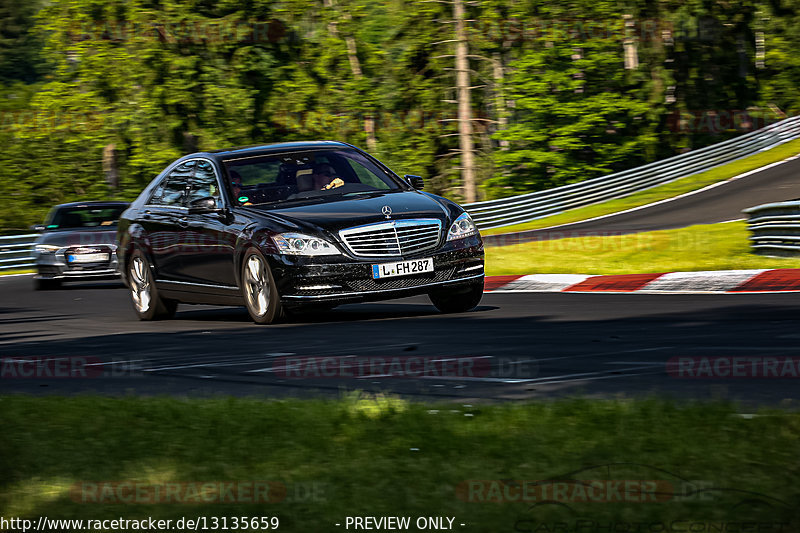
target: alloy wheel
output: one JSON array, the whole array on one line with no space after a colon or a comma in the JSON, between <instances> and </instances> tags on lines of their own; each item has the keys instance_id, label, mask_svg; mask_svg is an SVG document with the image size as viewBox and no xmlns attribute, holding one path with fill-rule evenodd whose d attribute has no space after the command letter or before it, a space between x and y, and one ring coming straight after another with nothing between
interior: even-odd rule
<instances>
[{"instance_id":1,"label":"alloy wheel","mask_svg":"<svg viewBox=\"0 0 800 533\"><path fill-rule=\"evenodd\" d=\"M137 256L132 259L130 271L131 287L131 292L134 305L139 313L145 313L150 309L152 297L151 296L151 291L149 271L148 267L142 258Z\"/></svg>"},{"instance_id":2,"label":"alloy wheel","mask_svg":"<svg viewBox=\"0 0 800 533\"><path fill-rule=\"evenodd\" d=\"M270 284L266 273L265 266L261 258L256 255L250 255L247 261L245 272L246 295L248 303L254 314L258 316L264 316L267 312L269 307L270 293Z\"/></svg>"}]
</instances>

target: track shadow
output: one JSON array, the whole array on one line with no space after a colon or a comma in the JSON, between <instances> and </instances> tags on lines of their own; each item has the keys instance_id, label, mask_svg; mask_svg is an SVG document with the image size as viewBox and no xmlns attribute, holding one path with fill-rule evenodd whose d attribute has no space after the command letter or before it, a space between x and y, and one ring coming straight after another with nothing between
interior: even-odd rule
<instances>
[{"instance_id":1,"label":"track shadow","mask_svg":"<svg viewBox=\"0 0 800 533\"><path fill-rule=\"evenodd\" d=\"M472 398L552 397L575 394L598 396L668 394L680 398L722 397L762 404L775 404L800 398L795 379L771 380L677 379L666 373L666 361L674 356L795 356L798 352L793 334L800 313L800 305L779 305L752 298L722 298L710 301L702 308L659 311L648 302L621 295L579 300L631 309L630 315L610 318L565 319L546 313L530 315L524 299L519 300L526 313L510 314L508 307L487 305L468 313L444 316L428 305L402 302L346 306L321 316L314 315L272 326L255 326L242 308L210 309L180 312L177 320L143 324L135 333L112 332L82 337L21 342L10 345L17 356L78 355L143 360L149 365L174 368L161 374L146 376L121 386L119 380L63 380L46 390L75 393L92 389L111 394L148 388L171 394L191 394L199 390L230 394L261 394L272 396L284 394L290 388L312 394L320 387L310 382L282 383L271 373L246 373L276 354L346 357L350 354L388 356L413 354L420 357L485 356L540 360L539 369L543 376L569 376L554 383L466 382L456 391L456 382L446 382L440 390ZM324 382L332 390L376 387L406 395L435 393L430 380L410 379L398 380L349 380ZM32 383L2 382L4 389L32 390ZM198 328L188 331L176 330L175 323L197 321ZM557 295L541 300L565 305L566 299ZM638 365L645 367L633 373L625 368ZM568 377L589 374L591 379Z\"/></svg>"},{"instance_id":2,"label":"track shadow","mask_svg":"<svg viewBox=\"0 0 800 533\"><path fill-rule=\"evenodd\" d=\"M304 310L290 311L280 324L296 325L362 321L421 317L442 315L431 304L411 304L387 302L385 303L359 304L351 304L340 306L330 310ZM216 308L203 306L197 309L189 305L180 305L174 320L181 321L197 321L199 325L204 322L222 322L251 324L252 320L243 307L236 307ZM490 311L500 309L496 306L481 305L468 313Z\"/></svg>"},{"instance_id":3,"label":"track shadow","mask_svg":"<svg viewBox=\"0 0 800 533\"><path fill-rule=\"evenodd\" d=\"M125 289L124 285L121 281L110 280L106 281L71 281L63 283L58 289L50 289L54 292L59 291L92 290L102 290Z\"/></svg>"}]
</instances>

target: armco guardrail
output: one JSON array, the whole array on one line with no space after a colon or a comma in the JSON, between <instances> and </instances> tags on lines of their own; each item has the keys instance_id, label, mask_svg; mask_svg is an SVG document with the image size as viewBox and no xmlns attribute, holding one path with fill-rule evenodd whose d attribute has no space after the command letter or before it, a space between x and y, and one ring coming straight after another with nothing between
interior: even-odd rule
<instances>
[{"instance_id":1,"label":"armco guardrail","mask_svg":"<svg viewBox=\"0 0 800 533\"><path fill-rule=\"evenodd\" d=\"M750 238L752 247L754 252L762 255L781 256L789 256L800 255L800 200L760 205L743 210L748 216L748 228L752 234Z\"/></svg>"},{"instance_id":2,"label":"armco guardrail","mask_svg":"<svg viewBox=\"0 0 800 533\"><path fill-rule=\"evenodd\" d=\"M500 199L464 205L480 229L491 229L525 222L571 209L623 196L703 171L776 146L800 136L800 116L786 119L761 129L717 144L629 170L547 190Z\"/></svg>"},{"instance_id":3,"label":"armco guardrail","mask_svg":"<svg viewBox=\"0 0 800 533\"><path fill-rule=\"evenodd\" d=\"M18 269L28 269L34 266L33 259L33 243L37 236L36 234L21 235L8 237L0 237L0 271Z\"/></svg>"},{"instance_id":4,"label":"armco guardrail","mask_svg":"<svg viewBox=\"0 0 800 533\"><path fill-rule=\"evenodd\" d=\"M485 230L525 222L571 209L623 196L703 171L770 148L800 137L800 115L773 124L761 129L717 144L629 170L547 190L500 199L468 204L464 206L480 229ZM0 237L0 270L33 267L32 246L36 235L22 235L11 237Z\"/></svg>"}]
</instances>

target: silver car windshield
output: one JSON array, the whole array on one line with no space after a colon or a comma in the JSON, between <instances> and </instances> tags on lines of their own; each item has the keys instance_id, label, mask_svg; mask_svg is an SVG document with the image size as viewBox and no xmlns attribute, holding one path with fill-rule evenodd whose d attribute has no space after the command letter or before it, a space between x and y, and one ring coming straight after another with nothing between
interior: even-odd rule
<instances>
[{"instance_id":1,"label":"silver car windshield","mask_svg":"<svg viewBox=\"0 0 800 533\"><path fill-rule=\"evenodd\" d=\"M49 230L62 229L69 229L115 227L121 214L126 208L125 206L101 207L91 207L82 206L78 207L64 207L53 209L45 221L45 228Z\"/></svg>"}]
</instances>

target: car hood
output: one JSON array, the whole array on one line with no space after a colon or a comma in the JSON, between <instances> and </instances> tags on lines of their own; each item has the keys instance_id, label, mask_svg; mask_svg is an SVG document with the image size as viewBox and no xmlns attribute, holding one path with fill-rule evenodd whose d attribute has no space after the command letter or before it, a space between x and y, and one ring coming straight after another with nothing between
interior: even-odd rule
<instances>
[{"instance_id":1,"label":"car hood","mask_svg":"<svg viewBox=\"0 0 800 533\"><path fill-rule=\"evenodd\" d=\"M36 244L45 244L54 246L69 247L76 246L87 247L105 245L116 245L117 226L109 229L83 229L50 231L41 234L36 240Z\"/></svg>"},{"instance_id":2,"label":"car hood","mask_svg":"<svg viewBox=\"0 0 800 533\"><path fill-rule=\"evenodd\" d=\"M255 206L248 208L290 225L300 231L321 229L335 234L342 229L371 223L382 222L388 219L394 220L418 218L435 218L441 220L444 226L448 220L448 209L441 203L429 195L413 191L390 192L342 198L338 197L316 203L306 203L282 207L266 206L262 208ZM391 215L387 218L383 212L386 205L391 209Z\"/></svg>"}]
</instances>

